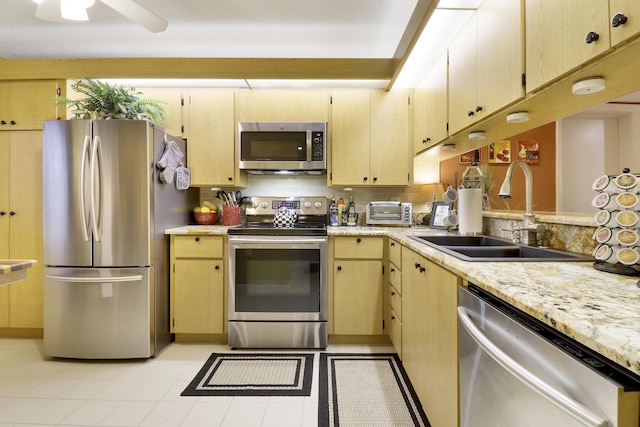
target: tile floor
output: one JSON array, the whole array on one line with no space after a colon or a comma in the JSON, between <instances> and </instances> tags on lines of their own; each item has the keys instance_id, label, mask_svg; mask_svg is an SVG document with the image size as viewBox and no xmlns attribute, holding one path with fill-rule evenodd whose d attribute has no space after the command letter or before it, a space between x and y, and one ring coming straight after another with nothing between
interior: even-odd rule
<instances>
[{"instance_id":1,"label":"tile floor","mask_svg":"<svg viewBox=\"0 0 640 427\"><path fill-rule=\"evenodd\" d=\"M212 353L232 351L225 345L213 344L171 344L155 358L144 360L110 361L83 361L45 358L42 353L42 340L0 338L0 427L17 426L84 426L140 426L159 427L164 426L187 427L205 426L210 427L282 427L317 426L318 378L319 357L315 358L312 392L310 397L180 397L181 393ZM393 348L385 346L330 345L326 352L394 352Z\"/></svg>"}]
</instances>

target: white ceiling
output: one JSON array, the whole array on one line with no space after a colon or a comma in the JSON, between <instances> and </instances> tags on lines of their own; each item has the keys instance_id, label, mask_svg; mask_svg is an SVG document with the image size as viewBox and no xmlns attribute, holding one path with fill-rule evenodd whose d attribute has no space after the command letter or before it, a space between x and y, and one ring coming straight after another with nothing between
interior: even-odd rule
<instances>
[{"instance_id":1,"label":"white ceiling","mask_svg":"<svg viewBox=\"0 0 640 427\"><path fill-rule=\"evenodd\" d=\"M30 0L2 0L2 12L0 16L0 57L11 59L100 58L156 57L161 58L181 57L202 58L393 58L419 0L155 0L135 0L140 4L168 21L168 28L163 32L154 34L129 20L98 0L88 11L89 22L46 22L35 17L37 5Z\"/></svg>"}]
</instances>

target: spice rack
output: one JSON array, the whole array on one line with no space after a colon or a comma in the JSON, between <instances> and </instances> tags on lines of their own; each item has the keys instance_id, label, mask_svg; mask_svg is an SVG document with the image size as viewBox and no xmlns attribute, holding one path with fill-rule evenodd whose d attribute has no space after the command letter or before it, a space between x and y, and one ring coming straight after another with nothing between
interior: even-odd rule
<instances>
[{"instance_id":1,"label":"spice rack","mask_svg":"<svg viewBox=\"0 0 640 427\"><path fill-rule=\"evenodd\" d=\"M597 192L591 205L599 209L594 218L597 228L593 236L598 244L593 253L595 259L594 268L611 273L627 275L640 275L640 234L639 230L640 206L640 175L630 173L628 169L624 169L622 174L616 175L604 175L595 180L591 188Z\"/></svg>"}]
</instances>

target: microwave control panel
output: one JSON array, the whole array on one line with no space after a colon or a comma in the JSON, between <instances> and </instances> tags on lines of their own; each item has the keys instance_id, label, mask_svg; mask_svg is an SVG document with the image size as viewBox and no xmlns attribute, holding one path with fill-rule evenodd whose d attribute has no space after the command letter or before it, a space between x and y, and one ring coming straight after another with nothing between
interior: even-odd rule
<instances>
[{"instance_id":1,"label":"microwave control panel","mask_svg":"<svg viewBox=\"0 0 640 427\"><path fill-rule=\"evenodd\" d=\"M323 132L312 132L311 147L312 161L324 161L324 136Z\"/></svg>"}]
</instances>

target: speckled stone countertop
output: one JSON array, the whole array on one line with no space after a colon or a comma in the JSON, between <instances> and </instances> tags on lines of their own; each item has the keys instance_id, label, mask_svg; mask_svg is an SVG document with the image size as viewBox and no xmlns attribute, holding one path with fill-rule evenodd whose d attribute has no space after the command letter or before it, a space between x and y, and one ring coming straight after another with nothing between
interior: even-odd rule
<instances>
[{"instance_id":1,"label":"speckled stone countertop","mask_svg":"<svg viewBox=\"0 0 640 427\"><path fill-rule=\"evenodd\" d=\"M328 236L371 235L388 236L465 279L485 289L498 297L569 336L640 376L640 289L636 284L638 278L624 276L594 270L592 263L553 262L464 262L411 238L412 235L446 234L445 230L436 230L420 227L403 228L399 227L358 227L328 227ZM226 234L226 227L214 226L188 226L166 231L170 234Z\"/></svg>"},{"instance_id":2,"label":"speckled stone countertop","mask_svg":"<svg viewBox=\"0 0 640 427\"><path fill-rule=\"evenodd\" d=\"M12 283L26 278L26 269L30 268L38 261L32 260L10 260L12 259L4 260L0 259L0 286Z\"/></svg>"}]
</instances>

